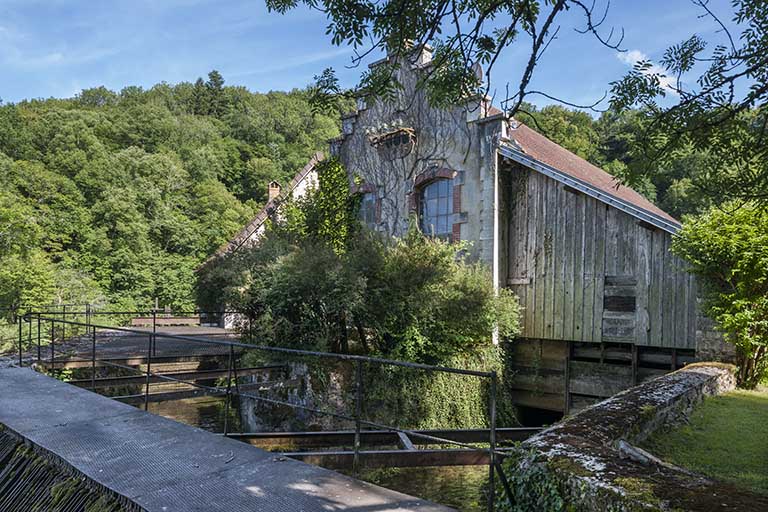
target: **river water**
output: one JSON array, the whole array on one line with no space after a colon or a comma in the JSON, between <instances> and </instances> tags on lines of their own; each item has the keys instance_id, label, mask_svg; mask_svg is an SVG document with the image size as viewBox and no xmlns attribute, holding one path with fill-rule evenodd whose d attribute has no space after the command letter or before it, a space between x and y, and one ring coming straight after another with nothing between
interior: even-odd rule
<instances>
[{"instance_id":1,"label":"river water","mask_svg":"<svg viewBox=\"0 0 768 512\"><path fill-rule=\"evenodd\" d=\"M488 480L488 466L455 466L453 467L395 468L364 470L357 478L388 488L452 507L465 512L478 512L486 510L486 496L485 491ZM206 396L181 400L153 403L149 407L150 412L212 432L220 433L224 431L225 406L223 398ZM228 429L235 432L239 431L239 421L237 413L233 409L228 422Z\"/></svg>"}]
</instances>

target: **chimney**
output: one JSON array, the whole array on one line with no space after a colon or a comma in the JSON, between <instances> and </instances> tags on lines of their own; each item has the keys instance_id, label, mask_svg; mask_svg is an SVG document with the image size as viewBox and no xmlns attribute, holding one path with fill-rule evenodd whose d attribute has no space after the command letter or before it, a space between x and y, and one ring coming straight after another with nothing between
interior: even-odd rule
<instances>
[{"instance_id":1,"label":"chimney","mask_svg":"<svg viewBox=\"0 0 768 512\"><path fill-rule=\"evenodd\" d=\"M280 195L281 189L280 184L276 181L271 181L268 186L268 201L271 201Z\"/></svg>"}]
</instances>

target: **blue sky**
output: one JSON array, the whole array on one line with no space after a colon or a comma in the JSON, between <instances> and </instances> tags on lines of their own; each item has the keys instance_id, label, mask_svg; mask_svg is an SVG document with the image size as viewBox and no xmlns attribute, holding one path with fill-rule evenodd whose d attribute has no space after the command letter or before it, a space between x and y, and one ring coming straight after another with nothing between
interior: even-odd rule
<instances>
[{"instance_id":1,"label":"blue sky","mask_svg":"<svg viewBox=\"0 0 768 512\"><path fill-rule=\"evenodd\" d=\"M128 84L148 87L159 82L193 81L213 69L219 69L228 84L242 85L254 91L282 90L305 86L326 67L335 67L344 85L354 85L362 69L348 69L352 52L350 48L332 46L325 32L326 21L323 14L301 8L282 16L266 11L263 1L161 0L75 1L67 0L0 0L0 98L9 103L29 98L71 97L84 88L102 85L117 91ZM582 19L575 11L562 18L560 36L550 47L537 71L532 87L576 103L588 103L602 96L611 80L619 78L637 55L659 58L666 47L695 32L710 36L717 28L712 20L698 18L699 11L687 0L613 0L606 23L625 30L624 55L601 46L592 36L576 34L574 28L583 26ZM496 67L494 81L499 98L507 81L515 82L525 63L527 49L520 45L510 49ZM728 19L728 1L716 0L712 3ZM551 102L543 98L536 103L545 104Z\"/></svg>"}]
</instances>

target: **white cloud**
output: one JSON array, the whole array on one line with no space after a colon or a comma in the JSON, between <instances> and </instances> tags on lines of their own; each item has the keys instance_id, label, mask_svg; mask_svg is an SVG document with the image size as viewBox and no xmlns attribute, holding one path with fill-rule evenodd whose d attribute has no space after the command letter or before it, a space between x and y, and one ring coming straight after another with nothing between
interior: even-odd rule
<instances>
[{"instance_id":1,"label":"white cloud","mask_svg":"<svg viewBox=\"0 0 768 512\"><path fill-rule=\"evenodd\" d=\"M638 49L622 52L618 52L616 55L620 61L630 66L634 66L637 62L644 61L650 61L650 57ZM677 94L675 90L676 83L674 78L669 76L660 76L660 86L673 94ZM660 65L653 64L644 72L647 74L652 74L665 75L666 71Z\"/></svg>"}]
</instances>

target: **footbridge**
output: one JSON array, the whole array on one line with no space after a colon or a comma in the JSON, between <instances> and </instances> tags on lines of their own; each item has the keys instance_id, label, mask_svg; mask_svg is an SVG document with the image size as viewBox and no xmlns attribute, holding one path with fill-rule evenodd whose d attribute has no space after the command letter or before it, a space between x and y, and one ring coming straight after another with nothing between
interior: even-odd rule
<instances>
[{"instance_id":1,"label":"footbridge","mask_svg":"<svg viewBox=\"0 0 768 512\"><path fill-rule=\"evenodd\" d=\"M15 510L3 507L3 471L8 470L8 455L22 443L55 458L97 488L101 487L140 510L352 510L367 511L449 509L332 472L343 469L357 476L361 469L398 467L483 465L488 467L488 488L496 490L496 481L508 497L512 493L500 462L514 442L522 441L540 429L496 427L497 373L367 357L258 345L245 328L235 332L208 326L165 326L152 310L150 326L110 325L89 309L83 318L34 311L19 318L17 369L0 370L0 426L14 437L4 455L0 438L0 510ZM415 384L429 373L456 387L470 384L488 398L475 404L487 420L488 428L460 430L406 428L407 420L399 418L405 399L417 404L422 399ZM151 404L206 395L219 400L222 424L208 432L148 413ZM260 433L242 429L243 411L251 411L258 422L276 412L278 417L301 418L300 424L320 431L292 431L293 419L277 426L263 424ZM494 510L495 492L487 493L488 511ZM33 371L25 365L58 377L54 379Z\"/></svg>"},{"instance_id":2,"label":"footbridge","mask_svg":"<svg viewBox=\"0 0 768 512\"><path fill-rule=\"evenodd\" d=\"M329 510L371 512L400 511L446 512L448 508L357 480L335 472L275 454L244 443L166 419L46 376L27 368L0 369L0 510L32 510L35 505L62 496L67 487L59 483L59 494L51 497L51 488L37 489L28 486L43 485L38 476L43 469L30 470L30 459L11 462L20 450L33 454L34 459L48 459L72 481L102 494L99 499L121 504L119 510L144 510L150 512L239 511L288 512ZM55 510L87 510L78 506L76 493L64 494L72 506Z\"/></svg>"}]
</instances>

